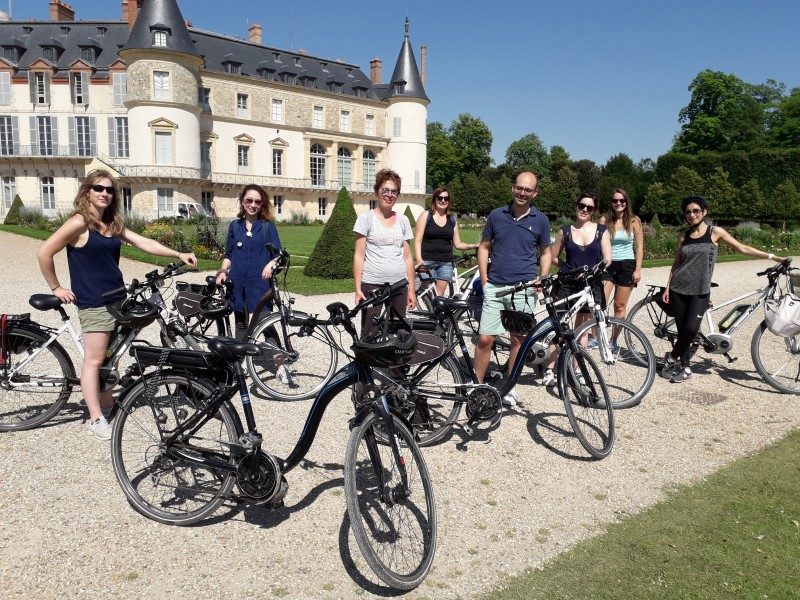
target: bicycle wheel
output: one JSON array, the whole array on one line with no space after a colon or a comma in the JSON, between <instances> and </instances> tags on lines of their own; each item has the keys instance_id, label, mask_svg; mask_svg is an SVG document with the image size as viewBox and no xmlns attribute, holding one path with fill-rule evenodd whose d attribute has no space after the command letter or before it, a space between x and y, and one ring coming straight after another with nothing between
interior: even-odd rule
<instances>
[{"instance_id":1,"label":"bicycle wheel","mask_svg":"<svg viewBox=\"0 0 800 600\"><path fill-rule=\"evenodd\" d=\"M407 591L419 586L429 572L434 557L437 533L437 519L431 480L422 454L411 433L398 418L392 417L400 457L395 457L392 445L378 443L376 436L388 439L387 422L372 412L351 433L346 452L344 478L347 509L356 542L368 565L383 582L399 590ZM407 487L403 486L400 471L406 471Z\"/></svg>"},{"instance_id":2,"label":"bicycle wheel","mask_svg":"<svg viewBox=\"0 0 800 600\"><path fill-rule=\"evenodd\" d=\"M246 358L246 367L256 387L269 398L288 401L314 397L332 377L337 367L338 351L327 328L320 325L315 326L309 335L305 335L302 328L303 321L308 315L295 312L284 330L280 315L276 313L270 315L259 324L252 334L252 340L262 346L264 353L260 356Z\"/></svg>"},{"instance_id":3,"label":"bicycle wheel","mask_svg":"<svg viewBox=\"0 0 800 600\"><path fill-rule=\"evenodd\" d=\"M632 407L639 403L652 387L656 372L656 362L653 350L648 340L638 328L627 321L613 317L606 317L604 337L601 335L600 326L595 320L587 321L575 331L576 338L580 339L582 335L589 333L597 344L594 348L583 348L599 367L615 409ZM605 360L600 344L604 341L608 344L613 340L616 335L616 348L612 343L608 349L609 360Z\"/></svg>"},{"instance_id":4,"label":"bicycle wheel","mask_svg":"<svg viewBox=\"0 0 800 600\"><path fill-rule=\"evenodd\" d=\"M151 375L139 382L125 398L113 424L111 447L112 466L124 494L134 509L146 517L165 524L186 525L196 522L213 513L229 494L235 482L235 472L224 471L204 463L213 460L234 466L235 460L231 453L231 445L237 442L241 426L231 407L222 405L216 414L172 447L166 447L164 437L198 412L216 387L214 383L173 373Z\"/></svg>"},{"instance_id":5,"label":"bicycle wheel","mask_svg":"<svg viewBox=\"0 0 800 600\"><path fill-rule=\"evenodd\" d=\"M455 394L461 395L461 388L455 387L465 382L458 360L453 355L447 355L433 368L410 387L410 397L398 403L396 407L412 426L419 446L424 447L436 444L448 435L461 410L461 403L454 398ZM437 398L436 395L446 395L450 398Z\"/></svg>"},{"instance_id":6,"label":"bicycle wheel","mask_svg":"<svg viewBox=\"0 0 800 600\"><path fill-rule=\"evenodd\" d=\"M778 336L769 331L765 321L762 321L756 329L751 342L751 356L756 369L766 383L781 392L793 394L800 394L800 335L786 338Z\"/></svg>"},{"instance_id":7,"label":"bicycle wheel","mask_svg":"<svg viewBox=\"0 0 800 600\"><path fill-rule=\"evenodd\" d=\"M40 348L50 337L43 333L32 330L15 327L7 335L8 352L6 365L0 368L0 431L16 431L29 429L39 426L55 416L69 399L72 391L72 382L76 376L72 362L63 348L56 340L45 349ZM20 367L23 362L30 358L30 362Z\"/></svg>"},{"instance_id":8,"label":"bicycle wheel","mask_svg":"<svg viewBox=\"0 0 800 600\"><path fill-rule=\"evenodd\" d=\"M588 354L579 348L575 355L570 348L561 352L558 364L558 387L559 395L563 400L568 419L577 438L586 451L595 458L602 459L611 453L615 436L615 427L613 406L610 401L608 391L599 368Z\"/></svg>"},{"instance_id":9,"label":"bicycle wheel","mask_svg":"<svg viewBox=\"0 0 800 600\"><path fill-rule=\"evenodd\" d=\"M677 329L673 318L667 315L655 300L655 295L650 295L636 303L629 312L626 319L640 330L650 342L658 366L663 364L664 355L672 350L673 343L677 337ZM643 354L640 359L645 360Z\"/></svg>"}]
</instances>

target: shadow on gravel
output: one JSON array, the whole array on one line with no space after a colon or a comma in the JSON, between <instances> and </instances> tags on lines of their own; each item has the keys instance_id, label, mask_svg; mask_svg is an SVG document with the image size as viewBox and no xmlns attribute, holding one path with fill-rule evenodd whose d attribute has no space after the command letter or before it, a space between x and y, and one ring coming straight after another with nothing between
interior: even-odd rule
<instances>
[{"instance_id":1,"label":"shadow on gravel","mask_svg":"<svg viewBox=\"0 0 800 600\"><path fill-rule=\"evenodd\" d=\"M527 420L527 429L533 441L561 457L579 461L594 462L593 458L587 455L580 445L569 423L567 416L562 413L534 413L527 411L519 411ZM576 455L575 450L581 453Z\"/></svg>"}]
</instances>

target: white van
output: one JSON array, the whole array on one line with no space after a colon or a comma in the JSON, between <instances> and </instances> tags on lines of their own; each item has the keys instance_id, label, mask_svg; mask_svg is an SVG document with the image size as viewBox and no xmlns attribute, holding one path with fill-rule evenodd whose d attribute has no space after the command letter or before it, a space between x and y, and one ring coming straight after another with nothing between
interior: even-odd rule
<instances>
[{"instance_id":1,"label":"white van","mask_svg":"<svg viewBox=\"0 0 800 600\"><path fill-rule=\"evenodd\" d=\"M194 202L184 202L182 201L175 204L174 216L180 219L190 219L197 216L210 216L208 212L202 205Z\"/></svg>"}]
</instances>

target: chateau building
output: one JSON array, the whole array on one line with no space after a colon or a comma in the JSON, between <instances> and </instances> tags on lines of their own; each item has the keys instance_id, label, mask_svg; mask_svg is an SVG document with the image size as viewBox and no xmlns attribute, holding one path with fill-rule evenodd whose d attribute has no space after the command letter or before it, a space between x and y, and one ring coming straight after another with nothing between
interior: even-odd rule
<instances>
[{"instance_id":1,"label":"chateau building","mask_svg":"<svg viewBox=\"0 0 800 600\"><path fill-rule=\"evenodd\" d=\"M415 214L422 210L425 191L427 98L409 37L408 24L391 80L381 84L382 62L373 58L368 77L357 65L263 45L260 25L251 25L245 40L198 29L185 22L176 0L121 0L121 21L81 21L63 0L50 0L50 21L0 21L0 217L6 213L17 193L27 207L39 207L45 215L69 212L81 179L94 168L107 168L120 177L126 211L150 218L175 215L179 202L194 201L224 216L234 216L240 186L251 182L264 186L275 200L279 220L289 220L294 212L326 221L342 185L349 190L358 213L368 209L376 171L390 166L404 179L398 210L410 204Z\"/></svg>"}]
</instances>

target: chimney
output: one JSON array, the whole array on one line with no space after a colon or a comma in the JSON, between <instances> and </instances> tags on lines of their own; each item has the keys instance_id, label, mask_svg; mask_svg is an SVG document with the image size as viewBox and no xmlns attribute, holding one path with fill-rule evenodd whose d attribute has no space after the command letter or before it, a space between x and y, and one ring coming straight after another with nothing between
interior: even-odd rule
<instances>
[{"instance_id":1,"label":"chimney","mask_svg":"<svg viewBox=\"0 0 800 600\"><path fill-rule=\"evenodd\" d=\"M381 84L382 74L382 61L378 57L374 57L370 62L370 80L373 85Z\"/></svg>"},{"instance_id":2,"label":"chimney","mask_svg":"<svg viewBox=\"0 0 800 600\"><path fill-rule=\"evenodd\" d=\"M132 29L138 15L139 9L143 0L121 0L122 20L128 23L129 29Z\"/></svg>"},{"instance_id":3,"label":"chimney","mask_svg":"<svg viewBox=\"0 0 800 600\"><path fill-rule=\"evenodd\" d=\"M262 44L262 26L255 23L250 25L248 29L248 38L250 43L258 44Z\"/></svg>"},{"instance_id":4,"label":"chimney","mask_svg":"<svg viewBox=\"0 0 800 600\"><path fill-rule=\"evenodd\" d=\"M50 17L51 21L75 21L75 10L68 4L60 0L51 0L49 5Z\"/></svg>"},{"instance_id":5,"label":"chimney","mask_svg":"<svg viewBox=\"0 0 800 600\"><path fill-rule=\"evenodd\" d=\"M427 44L422 44L420 51L421 73L421 79L423 87L426 85L427 59Z\"/></svg>"}]
</instances>

